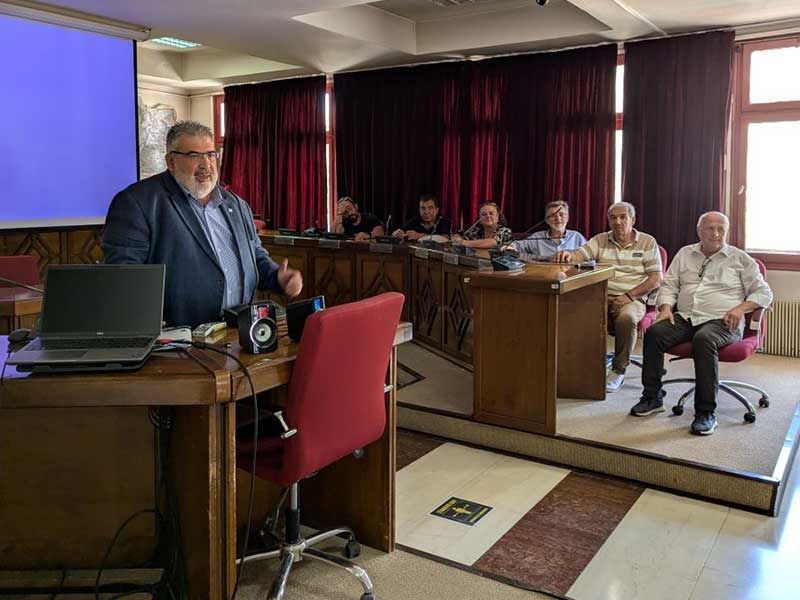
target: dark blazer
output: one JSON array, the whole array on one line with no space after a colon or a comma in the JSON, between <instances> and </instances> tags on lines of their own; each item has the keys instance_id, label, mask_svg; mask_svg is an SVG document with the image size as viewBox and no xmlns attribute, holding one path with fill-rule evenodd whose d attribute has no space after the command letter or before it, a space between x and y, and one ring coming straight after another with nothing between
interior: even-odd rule
<instances>
[{"instance_id":1,"label":"dark blazer","mask_svg":"<svg viewBox=\"0 0 800 600\"><path fill-rule=\"evenodd\" d=\"M102 246L107 264L166 264L166 282L164 304L164 319L168 325L195 325L220 319L225 284L223 272L215 253L188 198L171 174L167 171L133 184L116 195L109 209L102 237ZM235 236L243 269L245 289L252 289L257 282L258 288L282 292L277 278L278 266L260 244L249 206L238 196L220 188L223 205L229 210L223 211ZM257 275L254 263L259 267Z\"/></svg>"}]
</instances>

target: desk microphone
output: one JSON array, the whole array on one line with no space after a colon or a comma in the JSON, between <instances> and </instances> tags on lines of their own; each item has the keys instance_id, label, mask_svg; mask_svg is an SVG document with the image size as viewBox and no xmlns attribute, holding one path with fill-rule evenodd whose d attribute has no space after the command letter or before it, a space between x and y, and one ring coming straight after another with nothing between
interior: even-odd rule
<instances>
[{"instance_id":1,"label":"desk microphone","mask_svg":"<svg viewBox=\"0 0 800 600\"><path fill-rule=\"evenodd\" d=\"M480 216L471 226L462 232L468 231L479 224L481 219L480 220Z\"/></svg>"},{"instance_id":2,"label":"desk microphone","mask_svg":"<svg viewBox=\"0 0 800 600\"><path fill-rule=\"evenodd\" d=\"M528 234L539 227L546 222L546 218L541 220L523 232L521 235L526 235Z\"/></svg>"},{"instance_id":3,"label":"desk microphone","mask_svg":"<svg viewBox=\"0 0 800 600\"><path fill-rule=\"evenodd\" d=\"M432 236L436 233L438 225L442 217L438 216L434 223L433 227L431 231L428 235L428 240L432 239Z\"/></svg>"},{"instance_id":4,"label":"desk microphone","mask_svg":"<svg viewBox=\"0 0 800 600\"><path fill-rule=\"evenodd\" d=\"M385 231L387 235L390 235L390 225L392 216L393 215L389 214L386 220L385 225Z\"/></svg>"},{"instance_id":5,"label":"desk microphone","mask_svg":"<svg viewBox=\"0 0 800 600\"><path fill-rule=\"evenodd\" d=\"M36 292L43 295L44 291L42 289L14 280L5 278L0 276L0 282L6 283L11 285L15 287L21 287L31 291Z\"/></svg>"}]
</instances>

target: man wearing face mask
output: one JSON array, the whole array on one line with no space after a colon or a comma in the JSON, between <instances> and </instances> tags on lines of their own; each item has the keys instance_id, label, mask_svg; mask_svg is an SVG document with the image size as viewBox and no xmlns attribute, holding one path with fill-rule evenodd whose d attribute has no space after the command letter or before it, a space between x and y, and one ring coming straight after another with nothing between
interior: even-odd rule
<instances>
[{"instance_id":1,"label":"man wearing face mask","mask_svg":"<svg viewBox=\"0 0 800 600\"><path fill-rule=\"evenodd\" d=\"M719 384L718 349L742 338L746 314L760 307L767 308L772 301L772 293L753 258L743 251L726 243L729 225L727 216L718 212L708 212L699 217L697 231L700 242L681 248L669 266L657 298L658 314L653 324L645 333L642 378L644 389L641 400L631 410L631 415L642 417L664 411L662 381L665 350L680 343L692 341L696 383L694 400L695 416L690 432L699 435L711 435L716 428L715 409Z\"/></svg>"},{"instance_id":2,"label":"man wearing face mask","mask_svg":"<svg viewBox=\"0 0 800 600\"><path fill-rule=\"evenodd\" d=\"M280 266L271 259L258 238L249 206L245 201L219 186L217 158L211 129L197 122L183 121L171 127L166 140L166 171L133 184L115 196L108 211L101 244L108 264L166 264L164 319L168 325L188 325L193 327L201 323L220 320L223 309L252 301L256 288L274 291L294 298L302 289L302 276L285 261Z\"/></svg>"}]
</instances>

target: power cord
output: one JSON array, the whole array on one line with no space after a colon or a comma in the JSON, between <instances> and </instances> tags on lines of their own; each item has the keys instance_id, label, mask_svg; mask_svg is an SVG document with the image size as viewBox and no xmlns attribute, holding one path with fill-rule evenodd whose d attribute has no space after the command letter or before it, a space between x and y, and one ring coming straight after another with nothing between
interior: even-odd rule
<instances>
[{"instance_id":1,"label":"power cord","mask_svg":"<svg viewBox=\"0 0 800 600\"><path fill-rule=\"evenodd\" d=\"M228 357L235 361L241 369L249 384L253 403L254 416L253 437L253 451L248 498L248 505L246 526L241 555L242 559L239 563L233 592L230 600L235 600L237 594L243 568L245 563L244 559L248 547L254 504L255 482L255 474L257 465L258 447L259 414L258 401L253 381L248 369L236 355L208 343L182 341L171 341L176 347L189 346L214 352Z\"/></svg>"}]
</instances>

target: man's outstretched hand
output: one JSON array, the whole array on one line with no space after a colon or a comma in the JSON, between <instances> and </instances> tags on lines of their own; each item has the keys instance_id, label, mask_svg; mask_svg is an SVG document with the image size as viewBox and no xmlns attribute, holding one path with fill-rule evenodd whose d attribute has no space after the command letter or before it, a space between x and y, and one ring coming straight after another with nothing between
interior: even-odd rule
<instances>
[{"instance_id":1,"label":"man's outstretched hand","mask_svg":"<svg viewBox=\"0 0 800 600\"><path fill-rule=\"evenodd\" d=\"M288 266L288 259L284 259L279 268L278 275L278 281L285 294L290 298L295 297L301 293L303 285L303 280L300 271L293 269Z\"/></svg>"}]
</instances>

